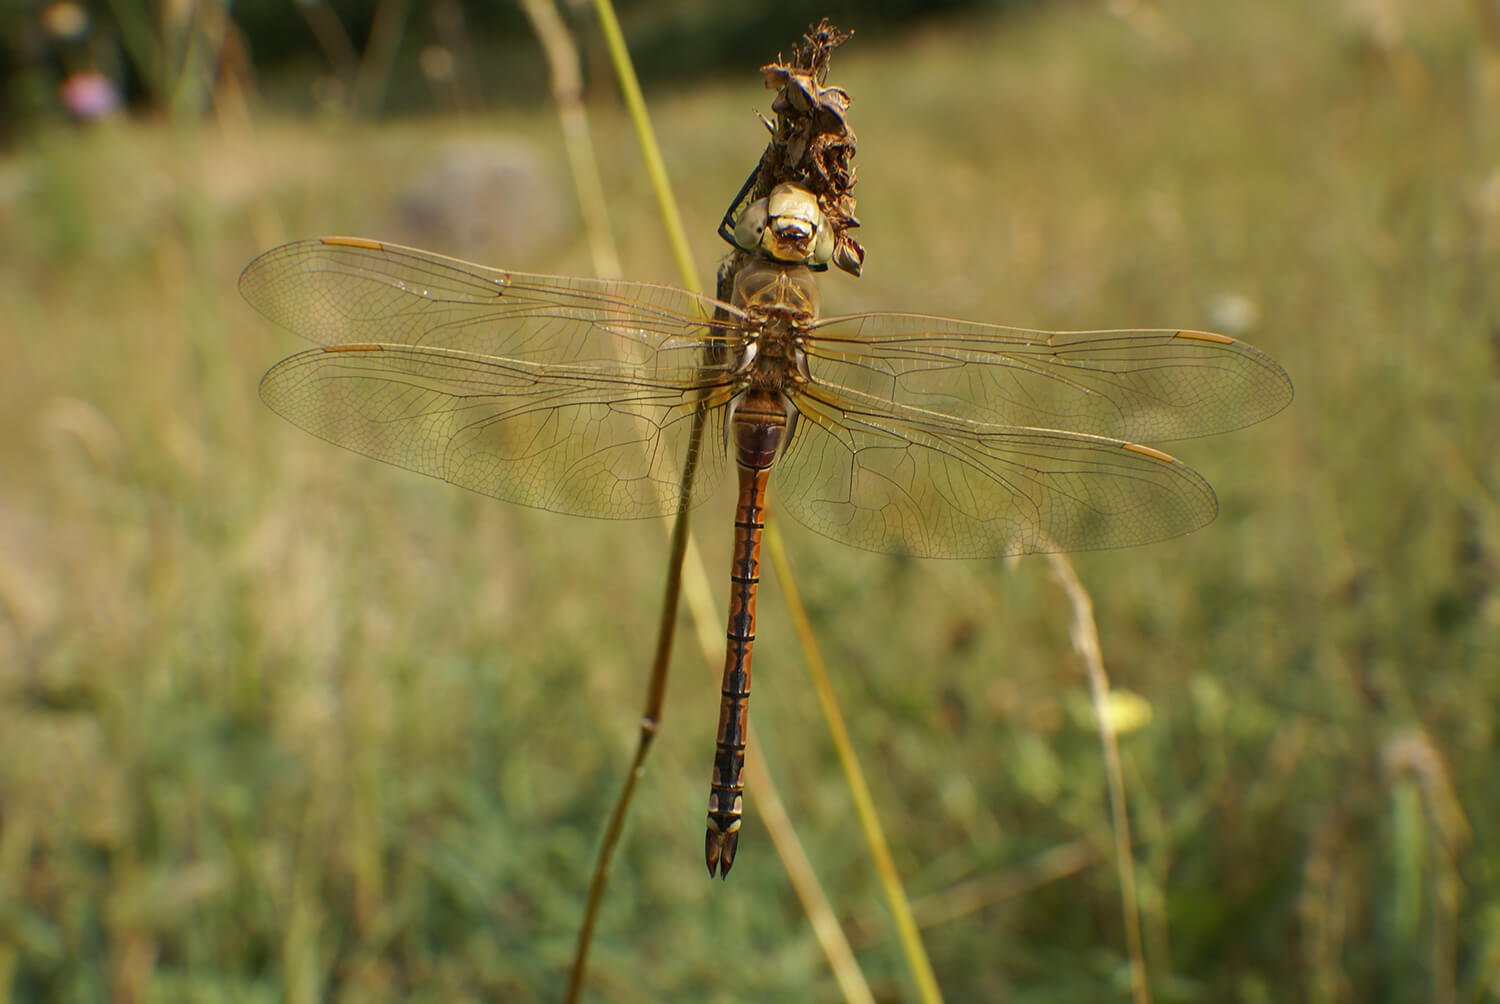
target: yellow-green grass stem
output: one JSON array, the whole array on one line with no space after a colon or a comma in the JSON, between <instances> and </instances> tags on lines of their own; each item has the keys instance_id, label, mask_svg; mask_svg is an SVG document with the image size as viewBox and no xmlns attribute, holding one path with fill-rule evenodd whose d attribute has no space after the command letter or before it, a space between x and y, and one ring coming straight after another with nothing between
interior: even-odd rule
<instances>
[{"instance_id":1,"label":"yellow-green grass stem","mask_svg":"<svg viewBox=\"0 0 1500 1004\"><path fill-rule=\"evenodd\" d=\"M897 870L835 696L808 616L795 583L780 533L774 525L767 525L765 540L784 593L796 634L807 658L809 668L830 735L842 767L858 819L895 923L902 950L921 1000L929 1004L943 1000L909 902Z\"/></svg>"},{"instance_id":2,"label":"yellow-green grass stem","mask_svg":"<svg viewBox=\"0 0 1500 1004\"><path fill-rule=\"evenodd\" d=\"M762 758L753 753L750 768L766 803L764 822L845 998L857 1004L874 999L786 814ZM634 70L616 18L607 0L596 3L606 40L684 286L696 292L700 289L687 239ZM683 478L682 502L671 532L671 551L656 653L646 707L659 709L664 688L686 551L694 555L688 571L689 603L701 643L707 636L705 656L712 668L716 658L713 643L715 621L706 574L688 528L691 477ZM614 851L657 724L647 716L633 763L606 828L580 928L567 1000L576 1000L581 991L592 935ZM566 61L558 49L564 37L538 0L527 6L555 66ZM576 143L580 116L564 123L570 138L570 152L581 177L598 179L591 146ZM696 452L702 431L701 412L692 432L692 450ZM554 71L554 83L567 79ZM603 213L588 225L598 227ZM567 104L559 93L560 111Z\"/></svg>"}]
</instances>

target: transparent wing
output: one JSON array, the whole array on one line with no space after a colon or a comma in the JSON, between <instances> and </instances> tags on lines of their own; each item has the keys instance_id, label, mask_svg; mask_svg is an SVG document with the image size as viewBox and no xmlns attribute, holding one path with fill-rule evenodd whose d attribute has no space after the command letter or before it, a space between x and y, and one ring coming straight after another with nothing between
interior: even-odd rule
<instances>
[{"instance_id":1,"label":"transparent wing","mask_svg":"<svg viewBox=\"0 0 1500 1004\"><path fill-rule=\"evenodd\" d=\"M776 462L773 503L804 525L834 539L871 550L900 552L925 557L977 557L1132 546L1181 535L1209 523L1218 508L1211 487L1195 472L1164 453L1118 440L1066 431L955 421L854 392L813 385L794 397L800 415L788 452Z\"/></svg>"},{"instance_id":2,"label":"transparent wing","mask_svg":"<svg viewBox=\"0 0 1500 1004\"><path fill-rule=\"evenodd\" d=\"M812 379L838 393L845 390L867 396L869 402L890 402L953 419L984 424L1065 430L1138 442L1158 442L1216 434L1260 421L1285 407L1292 400L1292 384L1282 367L1258 350L1226 336L1203 332L1169 330L1042 332L912 314L872 313L829 318L817 323L806 345Z\"/></svg>"},{"instance_id":3,"label":"transparent wing","mask_svg":"<svg viewBox=\"0 0 1500 1004\"><path fill-rule=\"evenodd\" d=\"M715 386L625 376L592 368L546 366L446 349L375 344L315 349L291 357L274 366L261 382L261 396L275 412L314 435L364 455L445 480L499 499L563 513L616 518L654 517L675 511L694 409L710 403ZM721 408L710 411L694 496L703 497L724 465L716 429Z\"/></svg>"},{"instance_id":4,"label":"transparent wing","mask_svg":"<svg viewBox=\"0 0 1500 1004\"><path fill-rule=\"evenodd\" d=\"M397 246L336 238L286 245L255 259L241 276L241 291L267 317L325 347L295 355L272 368L261 382L261 396L272 409L295 424L337 445L501 499L570 514L626 518L667 514L675 509L693 414L699 406L711 410L704 441L716 447L717 408L727 397L726 347L738 338L736 310L665 286L507 273ZM699 459L695 498L704 497L722 467L723 450L710 448Z\"/></svg>"},{"instance_id":5,"label":"transparent wing","mask_svg":"<svg viewBox=\"0 0 1500 1004\"><path fill-rule=\"evenodd\" d=\"M258 256L242 272L238 285L243 296L267 318L315 344L384 343L448 348L545 363L635 363L681 352L683 365L694 366L710 334L704 324L716 316L737 320L744 316L732 306L670 287L623 281L525 274L486 267L415 249L363 239L334 237L286 244Z\"/></svg>"}]
</instances>

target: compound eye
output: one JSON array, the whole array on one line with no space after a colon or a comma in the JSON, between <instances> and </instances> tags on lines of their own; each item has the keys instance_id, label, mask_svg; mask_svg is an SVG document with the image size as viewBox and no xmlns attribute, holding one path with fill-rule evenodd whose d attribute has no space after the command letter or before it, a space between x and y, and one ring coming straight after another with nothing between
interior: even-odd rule
<instances>
[{"instance_id":1,"label":"compound eye","mask_svg":"<svg viewBox=\"0 0 1500 1004\"><path fill-rule=\"evenodd\" d=\"M734 242L740 248L748 252L758 249L769 217L768 208L768 200L763 198L749 205L742 213L734 227Z\"/></svg>"},{"instance_id":2,"label":"compound eye","mask_svg":"<svg viewBox=\"0 0 1500 1004\"><path fill-rule=\"evenodd\" d=\"M807 264L814 265L827 265L833 257L836 242L833 228L824 220L818 231L811 258Z\"/></svg>"}]
</instances>

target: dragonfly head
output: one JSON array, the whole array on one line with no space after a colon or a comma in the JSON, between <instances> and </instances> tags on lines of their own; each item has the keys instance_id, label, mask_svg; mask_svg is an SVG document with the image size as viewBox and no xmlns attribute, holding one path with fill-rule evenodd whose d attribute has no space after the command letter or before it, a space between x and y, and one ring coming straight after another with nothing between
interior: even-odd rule
<instances>
[{"instance_id":1,"label":"dragonfly head","mask_svg":"<svg viewBox=\"0 0 1500 1004\"><path fill-rule=\"evenodd\" d=\"M783 262L819 266L826 265L832 257L835 243L834 234L814 195L806 189L789 183L782 183L773 188L768 197L753 202L743 211L734 228L734 242L743 250Z\"/></svg>"}]
</instances>

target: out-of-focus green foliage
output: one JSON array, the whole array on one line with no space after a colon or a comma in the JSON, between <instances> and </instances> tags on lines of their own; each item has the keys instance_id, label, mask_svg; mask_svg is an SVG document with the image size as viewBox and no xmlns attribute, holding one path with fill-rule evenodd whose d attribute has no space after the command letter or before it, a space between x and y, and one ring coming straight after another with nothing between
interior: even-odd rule
<instances>
[{"instance_id":1,"label":"out-of-focus green foliage","mask_svg":"<svg viewBox=\"0 0 1500 1004\"><path fill-rule=\"evenodd\" d=\"M340 117L290 121L251 112L43 131L0 168L0 999L552 1000L563 985L597 837L635 733L666 540L658 526L577 520L506 506L341 452L283 425L254 398L259 373L300 345L258 319L234 292L237 269L270 244L327 231L400 238L401 194L453 140L527 146L566 199L560 144L548 110L380 126ZM1045 327L1226 326L1279 358L1297 382L1297 403L1263 426L1172 447L1218 488L1220 520L1195 536L1147 549L1080 556L1114 684L1146 701L1150 720L1122 738L1155 1000L1213 1002L1489 1001L1500 978L1500 590L1500 301L1500 92L1469 3L1411 4L1409 24L1371 36L1329 4L1172 2L1153 20L1121 20L1089 5L1056 5L1031 18L930 24L898 38L856 39L834 63L858 132L865 277L824 282L825 309L904 309ZM948 1000L1046 1002L1128 999L1101 760L1063 596L1040 563L924 562L859 553L789 527L795 564ZM708 883L700 843L719 674L680 642L667 710L601 919L589 994L607 1001L834 1001L836 990L747 795L747 828L732 878ZM791 815L872 982L886 1000L910 993L772 580L761 595L754 720ZM652 107L706 275L720 250L712 228L764 141L750 110L768 104L754 68L796 39L772 37L720 84L658 89ZM632 138L604 95L592 107L616 232L632 278L671 280ZM588 272L582 237L539 227L497 264L537 271ZM729 568L728 505L721 497L695 520L711 570ZM1021 881L1048 850L1083 846L1075 868L1034 888ZM968 888L978 900L939 921L944 897Z\"/></svg>"},{"instance_id":2,"label":"out-of-focus green foliage","mask_svg":"<svg viewBox=\"0 0 1500 1004\"><path fill-rule=\"evenodd\" d=\"M466 4L459 0L258 0L230 5L218 0L195 0L166 4L151 0L57 0L25 4L0 0L0 108L8 108L13 120L1 130L66 113L56 91L67 75L90 69L103 73L138 110L202 111L220 73L252 73L265 82L276 102L305 108L363 97L354 108L363 115L432 112L433 92L423 72L424 60L452 58L487 106L534 106L546 98L546 75L519 3ZM1042 0L834 0L820 8L772 2L720 4L689 0L639 0L618 5L647 87L672 87L705 77L731 77L769 59L768 38L790 50L809 22L825 14L871 38L903 31L934 16L975 15L1031 8ZM377 94L350 95L355 70L392 76ZM77 34L58 35L57 9L70 6L85 15L86 26ZM563 6L571 22L586 35L593 29L592 5L577 1ZM233 37L221 66L219 31L231 22Z\"/></svg>"}]
</instances>

